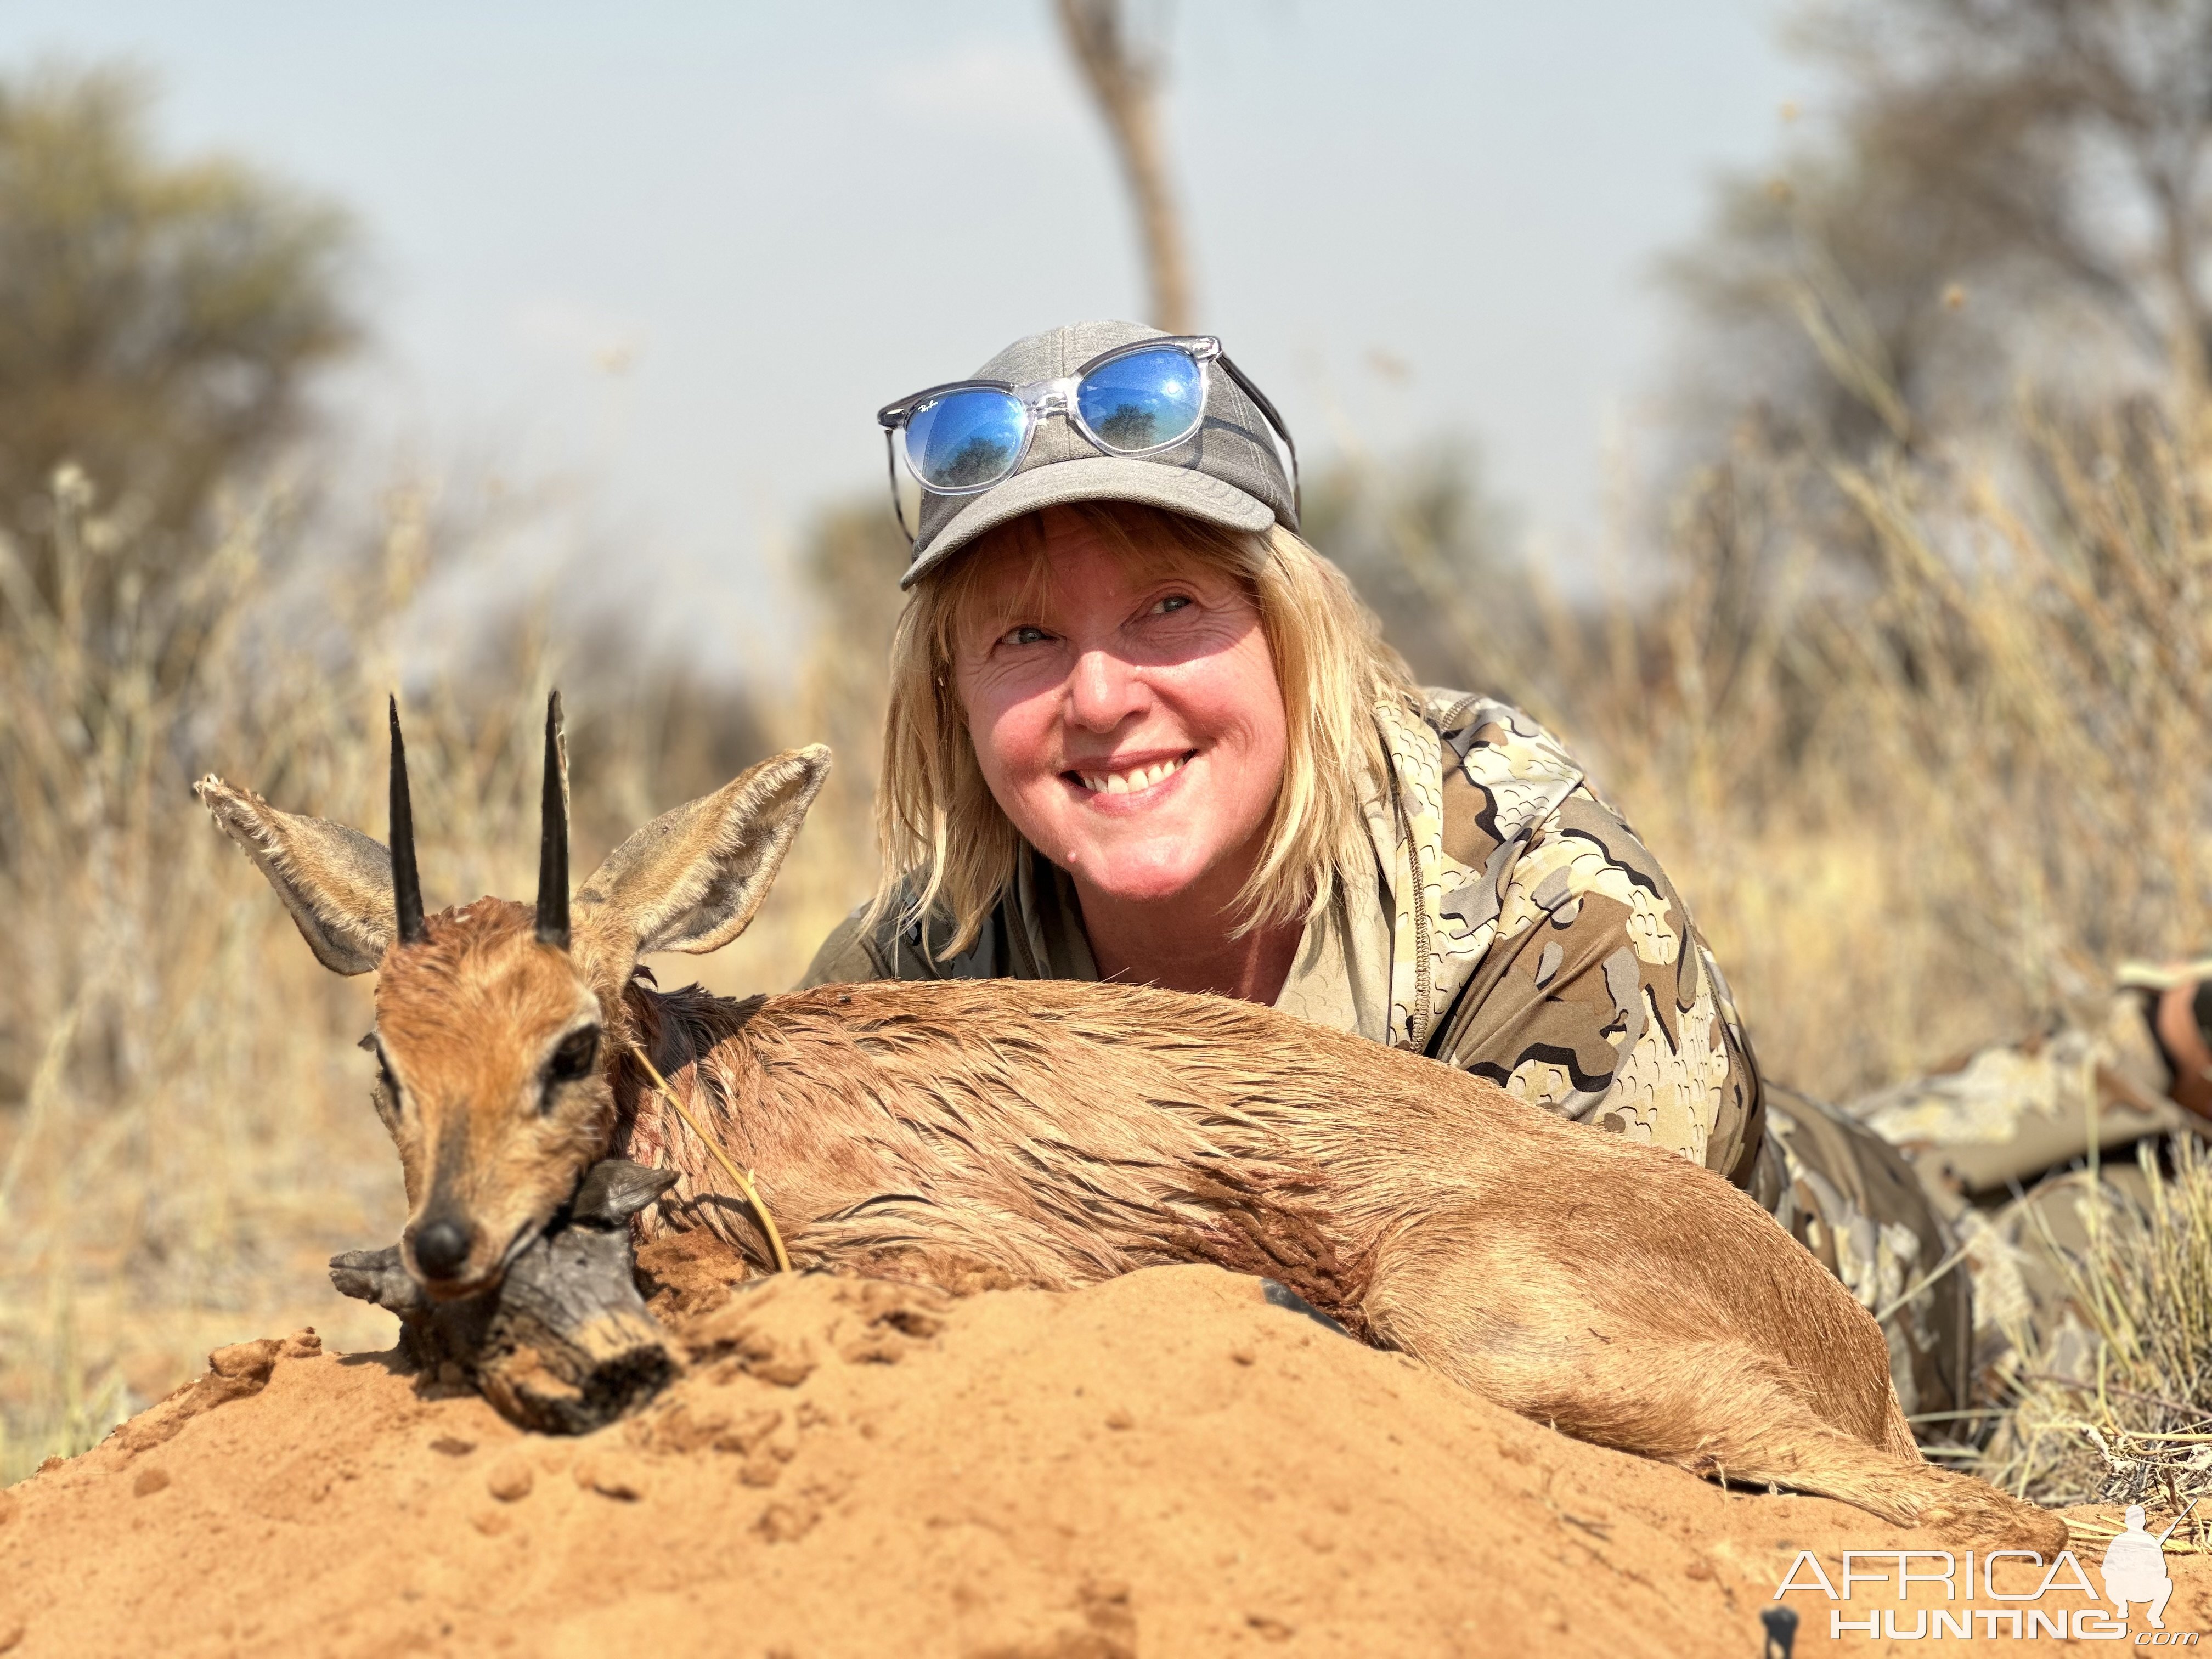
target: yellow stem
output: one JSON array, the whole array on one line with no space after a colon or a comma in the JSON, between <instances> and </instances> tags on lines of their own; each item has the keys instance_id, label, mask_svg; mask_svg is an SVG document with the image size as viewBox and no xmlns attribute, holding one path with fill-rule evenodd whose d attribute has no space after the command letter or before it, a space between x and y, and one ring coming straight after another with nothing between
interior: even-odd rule
<instances>
[{"instance_id":1,"label":"yellow stem","mask_svg":"<svg viewBox=\"0 0 2212 1659\"><path fill-rule=\"evenodd\" d=\"M790 1272L790 1261L775 1223L749 1176L740 1170L676 1097L672 1088L641 1047L633 1042L628 1046L646 1069L662 1098L672 1108L710 1154L738 1185L765 1234L779 1272Z\"/></svg>"}]
</instances>

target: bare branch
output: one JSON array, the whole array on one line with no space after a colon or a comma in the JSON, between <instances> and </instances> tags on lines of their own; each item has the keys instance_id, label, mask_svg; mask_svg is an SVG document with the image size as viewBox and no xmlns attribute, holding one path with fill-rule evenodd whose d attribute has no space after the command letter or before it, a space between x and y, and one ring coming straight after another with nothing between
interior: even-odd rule
<instances>
[{"instance_id":1,"label":"bare branch","mask_svg":"<svg viewBox=\"0 0 2212 1659\"><path fill-rule=\"evenodd\" d=\"M1685 372L1696 451L1717 454L1747 414L1788 447L1832 445L1859 454L1913 440L2002 421L2019 384L2147 383L2168 372L2177 348L2199 361L2212 349L2205 245L2212 217L2212 0L1801 0L1804 41L1838 76L1838 118L1827 137L1794 141L1771 178L1740 178L1728 186L1705 245L1674 264L1674 280L1709 331ZM1843 368L1826 302L1805 321L1806 246L1823 250L1867 325ZM1865 384L1860 364L1884 364L1887 392Z\"/></svg>"},{"instance_id":2,"label":"bare branch","mask_svg":"<svg viewBox=\"0 0 2212 1659\"><path fill-rule=\"evenodd\" d=\"M1168 182L1157 100L1160 66L1158 55L1138 51L1131 42L1121 0L1055 0L1057 13L1071 56L1080 70L1109 128L1136 210L1151 284L1151 321L1170 333L1188 333L1193 326L1190 281L1182 224Z\"/></svg>"}]
</instances>

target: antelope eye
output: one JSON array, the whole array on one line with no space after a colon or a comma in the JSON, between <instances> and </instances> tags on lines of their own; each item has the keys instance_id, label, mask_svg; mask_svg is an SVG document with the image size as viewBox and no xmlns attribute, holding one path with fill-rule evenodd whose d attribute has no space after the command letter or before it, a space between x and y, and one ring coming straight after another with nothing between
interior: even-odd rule
<instances>
[{"instance_id":1,"label":"antelope eye","mask_svg":"<svg viewBox=\"0 0 2212 1659\"><path fill-rule=\"evenodd\" d=\"M380 1044L376 1042L373 1033L369 1037L364 1038L362 1046L368 1050L375 1060L379 1080L394 1110L401 1109L404 1103L402 1091Z\"/></svg>"},{"instance_id":2,"label":"antelope eye","mask_svg":"<svg viewBox=\"0 0 2212 1659\"><path fill-rule=\"evenodd\" d=\"M548 1080L554 1083L568 1083L580 1080L590 1075L595 1066L599 1036L599 1029L587 1027L572 1033L562 1041L554 1052L548 1066Z\"/></svg>"}]
</instances>

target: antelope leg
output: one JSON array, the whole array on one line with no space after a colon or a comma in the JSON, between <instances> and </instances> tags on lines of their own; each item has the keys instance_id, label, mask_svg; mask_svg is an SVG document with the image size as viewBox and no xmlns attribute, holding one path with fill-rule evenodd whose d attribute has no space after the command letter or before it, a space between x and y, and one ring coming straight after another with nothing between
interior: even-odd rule
<instances>
[{"instance_id":1,"label":"antelope leg","mask_svg":"<svg viewBox=\"0 0 2212 1659\"><path fill-rule=\"evenodd\" d=\"M1602 1249L1581 1253L1556 1237L1544 1249L1493 1224L1486 1234L1461 1217L1407 1230L1381 1255L1364 1309L1376 1334L1497 1404L1577 1437L1737 1483L1769 1484L1842 1500L1896 1524L2049 1552L2064 1545L2064 1521L1972 1478L1923 1461L1897 1408L1879 1330L1832 1280L1811 1278L1751 1313L1708 1284L1662 1281L1613 1234Z\"/></svg>"}]
</instances>

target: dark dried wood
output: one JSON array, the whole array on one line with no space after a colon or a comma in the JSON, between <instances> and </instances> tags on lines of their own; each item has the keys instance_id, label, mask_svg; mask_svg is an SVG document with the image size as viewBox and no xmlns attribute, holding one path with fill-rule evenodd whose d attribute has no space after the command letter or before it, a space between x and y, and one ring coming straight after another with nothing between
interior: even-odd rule
<instances>
[{"instance_id":1,"label":"dark dried wood","mask_svg":"<svg viewBox=\"0 0 2212 1659\"><path fill-rule=\"evenodd\" d=\"M581 1433L603 1426L650 1400L678 1373L678 1362L637 1291L629 1218L675 1182L675 1173L608 1159L589 1170L569 1208L515 1257L499 1287L481 1296L442 1303L431 1301L402 1267L399 1247L343 1254L331 1261L332 1283L341 1293L383 1307L400 1317L402 1351L424 1372L444 1376L450 1366L519 1426L546 1432Z\"/></svg>"}]
</instances>

